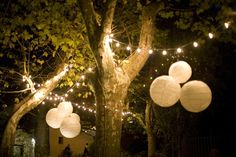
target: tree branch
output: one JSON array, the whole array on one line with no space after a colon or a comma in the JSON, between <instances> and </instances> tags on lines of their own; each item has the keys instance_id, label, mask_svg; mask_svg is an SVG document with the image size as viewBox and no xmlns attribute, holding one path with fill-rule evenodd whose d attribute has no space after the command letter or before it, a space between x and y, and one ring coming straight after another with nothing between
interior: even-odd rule
<instances>
[{"instance_id":1,"label":"tree branch","mask_svg":"<svg viewBox=\"0 0 236 157\"><path fill-rule=\"evenodd\" d=\"M139 53L134 53L131 57L130 55L129 59L122 62L122 68L125 70L129 77L131 81L135 78L137 74L142 68L147 60L149 56L149 52L148 52L152 47L153 38L155 27L155 23L156 14L164 7L164 3L162 2L158 2L154 1L154 2L149 4L146 6L144 6L142 13L142 22L141 31L140 35L139 48L141 48L141 52Z\"/></svg>"},{"instance_id":2,"label":"tree branch","mask_svg":"<svg viewBox=\"0 0 236 157\"><path fill-rule=\"evenodd\" d=\"M96 46L97 37L96 33L97 34L99 30L99 26L97 22L95 13L92 1L90 0L79 0L79 6L82 13L83 18L87 29L87 32L90 44L92 49L94 49Z\"/></svg>"}]
</instances>

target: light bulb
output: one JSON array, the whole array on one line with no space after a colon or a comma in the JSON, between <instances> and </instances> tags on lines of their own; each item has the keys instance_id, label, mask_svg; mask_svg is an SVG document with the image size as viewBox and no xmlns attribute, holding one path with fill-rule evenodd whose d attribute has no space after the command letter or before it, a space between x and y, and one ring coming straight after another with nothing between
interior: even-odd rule
<instances>
[{"instance_id":1,"label":"light bulb","mask_svg":"<svg viewBox=\"0 0 236 157\"><path fill-rule=\"evenodd\" d=\"M167 51L165 50L163 50L162 53L163 55L167 55Z\"/></svg>"},{"instance_id":2,"label":"light bulb","mask_svg":"<svg viewBox=\"0 0 236 157\"><path fill-rule=\"evenodd\" d=\"M140 53L141 51L141 49L139 48L137 48L137 52Z\"/></svg>"},{"instance_id":3,"label":"light bulb","mask_svg":"<svg viewBox=\"0 0 236 157\"><path fill-rule=\"evenodd\" d=\"M177 52L180 53L182 52L182 49L181 48L177 48Z\"/></svg>"},{"instance_id":4,"label":"light bulb","mask_svg":"<svg viewBox=\"0 0 236 157\"><path fill-rule=\"evenodd\" d=\"M211 33L208 34L208 35L211 40L213 38L213 34Z\"/></svg>"},{"instance_id":5,"label":"light bulb","mask_svg":"<svg viewBox=\"0 0 236 157\"><path fill-rule=\"evenodd\" d=\"M226 29L229 28L229 22L225 22L224 25Z\"/></svg>"},{"instance_id":6,"label":"light bulb","mask_svg":"<svg viewBox=\"0 0 236 157\"><path fill-rule=\"evenodd\" d=\"M193 42L193 46L196 47L198 47L198 43L197 42Z\"/></svg>"},{"instance_id":7,"label":"light bulb","mask_svg":"<svg viewBox=\"0 0 236 157\"><path fill-rule=\"evenodd\" d=\"M129 46L128 45L126 49L129 51L131 50L131 47Z\"/></svg>"},{"instance_id":8,"label":"light bulb","mask_svg":"<svg viewBox=\"0 0 236 157\"><path fill-rule=\"evenodd\" d=\"M148 54L152 54L153 52L154 51L150 49L148 52L150 53Z\"/></svg>"},{"instance_id":9,"label":"light bulb","mask_svg":"<svg viewBox=\"0 0 236 157\"><path fill-rule=\"evenodd\" d=\"M119 47L120 45L120 43L116 43L116 47Z\"/></svg>"}]
</instances>

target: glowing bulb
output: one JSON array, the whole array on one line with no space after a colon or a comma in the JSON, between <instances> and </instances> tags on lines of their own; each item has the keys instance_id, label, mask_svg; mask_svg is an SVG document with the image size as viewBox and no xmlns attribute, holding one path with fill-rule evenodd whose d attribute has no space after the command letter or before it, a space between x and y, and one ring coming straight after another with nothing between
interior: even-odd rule
<instances>
[{"instance_id":1,"label":"glowing bulb","mask_svg":"<svg viewBox=\"0 0 236 157\"><path fill-rule=\"evenodd\" d=\"M148 54L152 54L153 52L154 51L150 49L148 52L150 53Z\"/></svg>"},{"instance_id":2,"label":"glowing bulb","mask_svg":"<svg viewBox=\"0 0 236 157\"><path fill-rule=\"evenodd\" d=\"M196 47L198 47L198 43L197 42L193 42L193 46Z\"/></svg>"},{"instance_id":3,"label":"glowing bulb","mask_svg":"<svg viewBox=\"0 0 236 157\"><path fill-rule=\"evenodd\" d=\"M225 22L224 25L226 29L229 28L229 23L227 22Z\"/></svg>"},{"instance_id":4,"label":"glowing bulb","mask_svg":"<svg viewBox=\"0 0 236 157\"><path fill-rule=\"evenodd\" d=\"M110 34L110 37L114 37L114 34Z\"/></svg>"},{"instance_id":5,"label":"glowing bulb","mask_svg":"<svg viewBox=\"0 0 236 157\"><path fill-rule=\"evenodd\" d=\"M116 47L119 47L120 45L120 43L116 43Z\"/></svg>"},{"instance_id":6,"label":"glowing bulb","mask_svg":"<svg viewBox=\"0 0 236 157\"><path fill-rule=\"evenodd\" d=\"M181 48L177 48L177 52L180 53L182 52L182 49Z\"/></svg>"},{"instance_id":7,"label":"glowing bulb","mask_svg":"<svg viewBox=\"0 0 236 157\"><path fill-rule=\"evenodd\" d=\"M162 53L163 55L167 55L167 51L165 50L163 50Z\"/></svg>"},{"instance_id":8,"label":"glowing bulb","mask_svg":"<svg viewBox=\"0 0 236 157\"><path fill-rule=\"evenodd\" d=\"M44 95L44 93L42 92L38 92L34 94L34 97L36 101L39 101Z\"/></svg>"},{"instance_id":9,"label":"glowing bulb","mask_svg":"<svg viewBox=\"0 0 236 157\"><path fill-rule=\"evenodd\" d=\"M81 77L84 81L85 77L83 74Z\"/></svg>"},{"instance_id":10,"label":"glowing bulb","mask_svg":"<svg viewBox=\"0 0 236 157\"><path fill-rule=\"evenodd\" d=\"M129 46L128 45L126 49L129 51L131 50L131 47Z\"/></svg>"},{"instance_id":11,"label":"glowing bulb","mask_svg":"<svg viewBox=\"0 0 236 157\"><path fill-rule=\"evenodd\" d=\"M141 51L141 49L139 48L137 48L137 52L140 53Z\"/></svg>"},{"instance_id":12,"label":"glowing bulb","mask_svg":"<svg viewBox=\"0 0 236 157\"><path fill-rule=\"evenodd\" d=\"M208 34L208 35L211 40L213 38L213 34L211 33Z\"/></svg>"},{"instance_id":13,"label":"glowing bulb","mask_svg":"<svg viewBox=\"0 0 236 157\"><path fill-rule=\"evenodd\" d=\"M112 38L109 38L109 43L112 43L113 39L112 41Z\"/></svg>"}]
</instances>

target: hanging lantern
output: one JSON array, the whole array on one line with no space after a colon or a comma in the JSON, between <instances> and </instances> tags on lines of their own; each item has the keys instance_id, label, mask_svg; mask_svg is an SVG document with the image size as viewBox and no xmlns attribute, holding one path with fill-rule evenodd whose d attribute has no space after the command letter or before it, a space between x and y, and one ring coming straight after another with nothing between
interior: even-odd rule
<instances>
[{"instance_id":1,"label":"hanging lantern","mask_svg":"<svg viewBox=\"0 0 236 157\"><path fill-rule=\"evenodd\" d=\"M163 107L169 107L173 105L179 100L180 96L181 88L179 84L171 77L170 76L162 75L164 76L157 77L152 83L150 87L150 95L153 101L157 104Z\"/></svg>"},{"instance_id":2,"label":"hanging lantern","mask_svg":"<svg viewBox=\"0 0 236 157\"><path fill-rule=\"evenodd\" d=\"M181 90L181 94L180 101L182 105L187 111L194 112L200 112L204 110L210 105L212 98L212 93L208 85L201 81L193 80L195 81L190 81L185 84L184 85Z\"/></svg>"},{"instance_id":3,"label":"hanging lantern","mask_svg":"<svg viewBox=\"0 0 236 157\"><path fill-rule=\"evenodd\" d=\"M187 81L191 76L192 74L192 70L190 66L187 62L183 61L179 61L174 63L170 66L168 73L170 74L168 75L172 77L179 83L183 83Z\"/></svg>"},{"instance_id":4,"label":"hanging lantern","mask_svg":"<svg viewBox=\"0 0 236 157\"><path fill-rule=\"evenodd\" d=\"M65 137L68 138L73 138L80 134L81 128L80 119L78 115L74 113L70 114L69 116L65 117L63 121L62 122L60 129L61 134Z\"/></svg>"},{"instance_id":5,"label":"hanging lantern","mask_svg":"<svg viewBox=\"0 0 236 157\"><path fill-rule=\"evenodd\" d=\"M63 115L65 114L60 113L58 110L58 108L53 108L49 110L46 115L46 121L49 126L56 129L57 128L59 128L65 116Z\"/></svg>"},{"instance_id":6,"label":"hanging lantern","mask_svg":"<svg viewBox=\"0 0 236 157\"><path fill-rule=\"evenodd\" d=\"M71 102L64 101L64 102L59 103L58 107L57 107L59 111L60 112L66 116L70 115L73 111L73 107L71 103Z\"/></svg>"}]
</instances>

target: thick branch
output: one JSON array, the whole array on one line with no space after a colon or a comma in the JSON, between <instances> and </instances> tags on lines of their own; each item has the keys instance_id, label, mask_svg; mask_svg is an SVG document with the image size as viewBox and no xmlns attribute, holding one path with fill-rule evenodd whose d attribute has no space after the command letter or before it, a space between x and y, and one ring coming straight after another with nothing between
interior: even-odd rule
<instances>
[{"instance_id":1,"label":"thick branch","mask_svg":"<svg viewBox=\"0 0 236 157\"><path fill-rule=\"evenodd\" d=\"M131 81L135 78L138 73L142 68L147 60L149 56L149 52L148 52L152 47L153 38L155 27L155 22L156 14L163 8L164 4L161 2L153 2L155 3L151 3L143 8L142 15L142 23L140 37L139 48L141 48L141 52L139 53L134 53L128 60L128 61L123 62L122 68L126 71Z\"/></svg>"},{"instance_id":2,"label":"thick branch","mask_svg":"<svg viewBox=\"0 0 236 157\"><path fill-rule=\"evenodd\" d=\"M107 5L106 11L104 15L103 14L102 23L102 32L106 34L104 35L110 34L111 32L112 23L115 10L115 5L116 7L117 0L108 0Z\"/></svg>"},{"instance_id":3,"label":"thick branch","mask_svg":"<svg viewBox=\"0 0 236 157\"><path fill-rule=\"evenodd\" d=\"M142 116L139 114L132 114L133 117L137 119L140 125L146 130L146 126L143 120L142 121Z\"/></svg>"},{"instance_id":4,"label":"thick branch","mask_svg":"<svg viewBox=\"0 0 236 157\"><path fill-rule=\"evenodd\" d=\"M99 26L97 22L94 9L93 4L91 0L79 0L79 6L85 23L87 30L87 32L90 44L93 50L96 46L96 42L97 38L96 39L97 35L96 36L97 32L98 34Z\"/></svg>"},{"instance_id":5,"label":"thick branch","mask_svg":"<svg viewBox=\"0 0 236 157\"><path fill-rule=\"evenodd\" d=\"M55 72L55 76L50 79L46 82L38 89L37 89L35 93L31 94L21 101L20 103L16 104L12 115L10 118L4 131L1 148L3 152L4 156L8 156L9 154L10 149L9 149L14 140L15 131L18 124L21 118L27 113L31 110L38 106L46 97L56 86L61 79L65 74L67 65L66 63L61 63L63 64L59 65Z\"/></svg>"}]
</instances>

